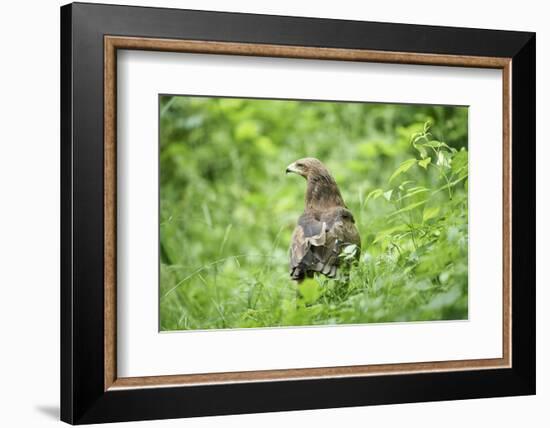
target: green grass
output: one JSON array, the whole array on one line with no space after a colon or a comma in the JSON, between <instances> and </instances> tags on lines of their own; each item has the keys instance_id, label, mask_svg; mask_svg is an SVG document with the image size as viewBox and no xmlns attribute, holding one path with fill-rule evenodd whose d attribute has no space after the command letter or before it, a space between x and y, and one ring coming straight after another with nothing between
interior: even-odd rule
<instances>
[{"instance_id":1,"label":"green grass","mask_svg":"<svg viewBox=\"0 0 550 428\"><path fill-rule=\"evenodd\" d=\"M160 165L161 171L161 244L160 321L162 330L263 327L458 319L467 319L468 309L467 108L455 107L202 98L162 96L160 101L161 117ZM283 174L288 163L305 156L319 157L331 170L355 219L362 238L362 258L350 267L347 280L330 280L321 276L304 281L299 287L288 276L288 249L291 233L303 208L305 179Z\"/></svg>"}]
</instances>

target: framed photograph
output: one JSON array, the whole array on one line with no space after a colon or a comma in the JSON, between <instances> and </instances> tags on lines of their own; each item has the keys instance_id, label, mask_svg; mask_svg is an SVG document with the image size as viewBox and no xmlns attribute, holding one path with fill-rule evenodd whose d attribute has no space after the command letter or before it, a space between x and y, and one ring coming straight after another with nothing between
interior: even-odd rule
<instances>
[{"instance_id":1,"label":"framed photograph","mask_svg":"<svg viewBox=\"0 0 550 428\"><path fill-rule=\"evenodd\" d=\"M533 33L75 3L61 7L61 193L62 197L61 334L61 419L75 424L535 394L535 37Z\"/></svg>"}]
</instances>

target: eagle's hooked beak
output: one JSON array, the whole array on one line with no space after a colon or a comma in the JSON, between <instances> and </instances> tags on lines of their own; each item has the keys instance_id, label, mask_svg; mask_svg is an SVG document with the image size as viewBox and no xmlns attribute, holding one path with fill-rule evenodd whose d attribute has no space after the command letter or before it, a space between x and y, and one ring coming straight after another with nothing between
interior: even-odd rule
<instances>
[{"instance_id":1,"label":"eagle's hooked beak","mask_svg":"<svg viewBox=\"0 0 550 428\"><path fill-rule=\"evenodd\" d=\"M286 174L293 173L295 173L299 175L302 175L302 171L294 164L296 163L291 163L293 164L288 165L286 169Z\"/></svg>"}]
</instances>

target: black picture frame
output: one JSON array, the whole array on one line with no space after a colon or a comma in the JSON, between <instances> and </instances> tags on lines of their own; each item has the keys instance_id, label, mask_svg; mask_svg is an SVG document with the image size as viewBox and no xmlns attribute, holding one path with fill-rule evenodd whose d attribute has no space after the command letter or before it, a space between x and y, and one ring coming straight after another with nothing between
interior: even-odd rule
<instances>
[{"instance_id":1,"label":"black picture frame","mask_svg":"<svg viewBox=\"0 0 550 428\"><path fill-rule=\"evenodd\" d=\"M76 3L61 7L61 420L76 424L339 407L535 394L535 115L535 37L534 33L245 14ZM106 35L357 49L435 54L504 57L512 58L512 244L512 367L504 369L455 371L373 376L117 390L104 390L104 181L103 121L104 105L104 39Z\"/></svg>"}]
</instances>

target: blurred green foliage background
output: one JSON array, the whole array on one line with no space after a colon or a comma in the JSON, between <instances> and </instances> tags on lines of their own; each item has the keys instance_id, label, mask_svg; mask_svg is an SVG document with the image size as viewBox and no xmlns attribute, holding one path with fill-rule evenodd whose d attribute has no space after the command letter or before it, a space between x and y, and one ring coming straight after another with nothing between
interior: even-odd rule
<instances>
[{"instance_id":1,"label":"blurred green foliage background","mask_svg":"<svg viewBox=\"0 0 550 428\"><path fill-rule=\"evenodd\" d=\"M160 96L160 329L165 330L260 327L454 319L466 319L468 294L467 145L467 108L461 107L167 96ZM288 250L291 234L303 207L306 180L295 175L285 176L285 166L302 157L317 157L333 174L348 206L354 214L362 239L362 258L351 269L348 281L329 280L321 276L305 281L299 287L288 278Z\"/></svg>"}]
</instances>

